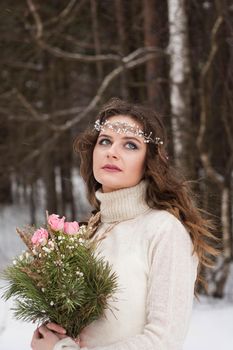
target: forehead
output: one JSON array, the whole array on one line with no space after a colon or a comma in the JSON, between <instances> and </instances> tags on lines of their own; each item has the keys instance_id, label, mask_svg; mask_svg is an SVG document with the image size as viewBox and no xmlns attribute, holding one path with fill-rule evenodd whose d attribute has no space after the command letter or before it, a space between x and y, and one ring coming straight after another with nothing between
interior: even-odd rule
<instances>
[{"instance_id":1,"label":"forehead","mask_svg":"<svg viewBox=\"0 0 233 350\"><path fill-rule=\"evenodd\" d=\"M114 123L118 122L122 123L126 123L133 127L142 129L143 128L141 123L134 118L128 115L117 115L115 116L111 116L107 118L106 117L106 121L111 122L109 123Z\"/></svg>"}]
</instances>

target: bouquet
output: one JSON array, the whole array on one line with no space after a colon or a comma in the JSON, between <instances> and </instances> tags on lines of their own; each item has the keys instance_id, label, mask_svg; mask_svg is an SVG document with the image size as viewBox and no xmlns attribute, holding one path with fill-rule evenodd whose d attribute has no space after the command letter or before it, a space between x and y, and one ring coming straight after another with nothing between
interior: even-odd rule
<instances>
[{"instance_id":1,"label":"bouquet","mask_svg":"<svg viewBox=\"0 0 233 350\"><path fill-rule=\"evenodd\" d=\"M14 317L26 321L39 322L43 323L48 321L57 323L65 328L69 336L76 338L84 327L103 315L105 309L110 307L109 302L117 289L117 276L111 269L110 264L97 254L96 249L98 243L93 239L88 238L93 230L92 224L81 225L77 222L65 222L65 217L60 218L57 214L47 215L47 224L39 228L28 227L23 230L17 229L18 233L25 243L28 249L13 261L13 265L8 267L3 273L3 277L7 282L3 295L3 299L7 300L11 297L15 297Z\"/></svg>"}]
</instances>

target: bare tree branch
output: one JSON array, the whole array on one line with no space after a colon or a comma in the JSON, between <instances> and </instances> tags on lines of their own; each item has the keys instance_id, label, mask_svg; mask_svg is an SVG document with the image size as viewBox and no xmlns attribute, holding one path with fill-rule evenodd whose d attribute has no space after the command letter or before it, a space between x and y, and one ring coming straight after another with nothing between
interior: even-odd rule
<instances>
[{"instance_id":1,"label":"bare tree branch","mask_svg":"<svg viewBox=\"0 0 233 350\"><path fill-rule=\"evenodd\" d=\"M41 19L35 6L32 0L27 0L27 3L31 13L34 19L36 26L36 36L35 36L38 41L42 36L43 34L43 25Z\"/></svg>"},{"instance_id":2,"label":"bare tree branch","mask_svg":"<svg viewBox=\"0 0 233 350\"><path fill-rule=\"evenodd\" d=\"M39 46L43 49L52 54L56 57L63 58L67 60L73 60L88 63L95 63L99 61L114 61L121 62L125 63L131 60L137 56L145 53L145 49L148 53L151 52L156 52L159 54L167 54L164 50L154 47L145 47L139 48L124 58L119 55L113 54L88 55L77 53L68 52L56 47L50 45L43 40L42 41L43 27L42 21L36 8L31 0L27 0L29 5L29 8L32 13L37 29L36 33L37 33L35 38Z\"/></svg>"},{"instance_id":3,"label":"bare tree branch","mask_svg":"<svg viewBox=\"0 0 233 350\"><path fill-rule=\"evenodd\" d=\"M131 69L146 62L151 59L155 58L159 54L167 54L162 50L151 47L144 48L139 48L134 51L127 56L122 59L123 65L116 68L105 77L102 82L98 90L95 98L90 103L91 111L93 110L101 98L103 94L108 87L114 79L118 77L125 69ZM62 130L66 130L68 129L77 123L82 119L89 113L89 109L86 110L87 107L74 107L49 113L38 113L35 109L18 90L14 88L9 92L8 92L6 96L16 94L20 101L27 110L34 116L34 120L38 122L49 122L52 118L59 117L76 115L75 118L68 121L62 126L52 124L48 124L48 128L50 128L57 131ZM27 116L15 116L11 115L10 119L15 119L28 120ZM92 108L92 103L94 104Z\"/></svg>"},{"instance_id":4,"label":"bare tree branch","mask_svg":"<svg viewBox=\"0 0 233 350\"><path fill-rule=\"evenodd\" d=\"M30 154L23 159L20 165L20 166L24 166L24 164L31 161L45 152L51 147L54 145L55 141L59 138L60 134L60 133L56 132L58 133L54 133L52 137L48 140L39 148L37 148L31 152L30 153Z\"/></svg>"},{"instance_id":5,"label":"bare tree branch","mask_svg":"<svg viewBox=\"0 0 233 350\"><path fill-rule=\"evenodd\" d=\"M43 23L43 27L46 28L50 26L51 24L60 23L56 28L57 31L58 27L63 26L67 24L71 21L74 14L76 16L79 10L82 9L83 5L88 1L86 0L79 0L77 3L77 0L70 0L70 1L67 5L58 15L51 18L47 20ZM28 25L31 29L35 29L35 25L29 25L29 22ZM77 10L75 12L71 10L73 10L75 6L75 4L77 5L75 10ZM29 12L31 12L30 9L29 7Z\"/></svg>"},{"instance_id":6,"label":"bare tree branch","mask_svg":"<svg viewBox=\"0 0 233 350\"><path fill-rule=\"evenodd\" d=\"M45 50L50 53L56 57L61 58L68 60L73 60L88 63L88 62L92 63L96 63L98 61L120 61L121 59L120 55L112 54L88 55L83 54L68 52L63 50L57 47L50 46L50 45L42 40L37 40L38 45L44 50Z\"/></svg>"},{"instance_id":7,"label":"bare tree branch","mask_svg":"<svg viewBox=\"0 0 233 350\"><path fill-rule=\"evenodd\" d=\"M67 5L58 15L58 16L52 18L44 24L46 25L50 25L49 24L58 22L62 19L63 19L68 16L74 7L74 6L77 1L78 0L70 0L70 1Z\"/></svg>"},{"instance_id":8,"label":"bare tree branch","mask_svg":"<svg viewBox=\"0 0 233 350\"><path fill-rule=\"evenodd\" d=\"M215 170L211 164L210 162L210 158L209 153L205 152L201 152L200 156L201 158L201 160L207 175L213 182L217 184L220 189L223 189L224 181L224 177L216 171Z\"/></svg>"},{"instance_id":9,"label":"bare tree branch","mask_svg":"<svg viewBox=\"0 0 233 350\"><path fill-rule=\"evenodd\" d=\"M83 41L78 40L77 38L72 36L73 35L65 34L61 33L60 38L72 43L73 46L75 46L90 50L94 50L95 48L94 43L91 43ZM113 42L112 45L107 44L105 42L101 42L101 46L104 52L105 51L109 51L109 50L113 52L115 51L119 51L119 49L117 45L116 44L115 46Z\"/></svg>"},{"instance_id":10,"label":"bare tree branch","mask_svg":"<svg viewBox=\"0 0 233 350\"><path fill-rule=\"evenodd\" d=\"M8 61L4 62L3 60L2 64L3 64L10 67L20 69L22 68L23 69L37 71L39 72L42 71L43 68L41 64L35 64L31 62Z\"/></svg>"},{"instance_id":11,"label":"bare tree branch","mask_svg":"<svg viewBox=\"0 0 233 350\"><path fill-rule=\"evenodd\" d=\"M11 97L15 92L15 88L12 88L11 90L3 92L0 96L0 98L4 98L3 99Z\"/></svg>"},{"instance_id":12,"label":"bare tree branch","mask_svg":"<svg viewBox=\"0 0 233 350\"><path fill-rule=\"evenodd\" d=\"M35 150L28 155L21 163L21 165L33 160L35 158L40 155L44 151L49 149L60 136L61 134L80 122L86 115L94 110L101 99L104 93L109 86L113 81L113 80L119 76L123 69L132 69L144 63L149 60L154 58L156 54L149 53L149 55L145 50L145 56L138 58L134 60L130 61L126 59L127 63L126 63L124 68L121 66L116 68L105 77L98 90L96 94L85 109L74 118L72 120L68 120L64 125L58 126L50 124L49 128L55 131L53 137L43 144L43 146ZM130 57L134 57L142 54L142 50L136 52L131 54L130 53Z\"/></svg>"},{"instance_id":13,"label":"bare tree branch","mask_svg":"<svg viewBox=\"0 0 233 350\"><path fill-rule=\"evenodd\" d=\"M40 115L35 109L32 105L21 92L20 93L18 89L15 89L15 93L17 97L24 107L28 110L30 114L36 121L40 121L41 120L41 116Z\"/></svg>"},{"instance_id":14,"label":"bare tree branch","mask_svg":"<svg viewBox=\"0 0 233 350\"><path fill-rule=\"evenodd\" d=\"M131 61L127 61L124 66L117 67L104 78L95 96L91 101L87 107L76 117L71 120L68 120L64 125L60 126L56 126L55 125L54 130L58 131L59 130L64 131L69 129L75 125L96 107L98 103L101 99L103 95L103 94L115 78L119 76L121 72L125 69L132 69L140 65L145 63L147 61L154 58L157 54L147 54L146 52L145 56ZM131 55L132 58L135 55Z\"/></svg>"}]
</instances>

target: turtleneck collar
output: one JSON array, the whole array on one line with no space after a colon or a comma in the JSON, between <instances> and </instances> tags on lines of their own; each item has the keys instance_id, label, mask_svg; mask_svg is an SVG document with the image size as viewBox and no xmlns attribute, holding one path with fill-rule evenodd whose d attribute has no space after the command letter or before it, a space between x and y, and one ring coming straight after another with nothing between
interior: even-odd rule
<instances>
[{"instance_id":1,"label":"turtleneck collar","mask_svg":"<svg viewBox=\"0 0 233 350\"><path fill-rule=\"evenodd\" d=\"M149 209L148 205L145 201L145 196L147 184L143 179L140 183L135 186L114 191L113 192L103 193L100 188L96 193L96 197L100 202L101 222L110 223L118 221L122 221L134 218Z\"/></svg>"}]
</instances>

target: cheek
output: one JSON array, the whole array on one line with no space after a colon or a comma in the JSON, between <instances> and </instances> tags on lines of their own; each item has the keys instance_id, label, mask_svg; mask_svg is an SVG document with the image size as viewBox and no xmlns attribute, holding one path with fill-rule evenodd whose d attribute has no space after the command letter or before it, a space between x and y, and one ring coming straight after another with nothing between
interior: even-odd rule
<instances>
[{"instance_id":1,"label":"cheek","mask_svg":"<svg viewBox=\"0 0 233 350\"><path fill-rule=\"evenodd\" d=\"M99 156L98 158L98 152L96 148L94 148L93 155L93 172L95 172L96 168L97 168Z\"/></svg>"},{"instance_id":2,"label":"cheek","mask_svg":"<svg viewBox=\"0 0 233 350\"><path fill-rule=\"evenodd\" d=\"M100 156L100 148L98 147L98 143L97 146L96 144L93 150L93 162L95 162L95 164L98 160Z\"/></svg>"},{"instance_id":3,"label":"cheek","mask_svg":"<svg viewBox=\"0 0 233 350\"><path fill-rule=\"evenodd\" d=\"M143 172L144 172L145 162L145 154L142 154L138 155L132 159L131 160L128 164L130 163L131 165L131 170L129 170L133 173L131 174L135 173L139 174Z\"/></svg>"}]
</instances>

